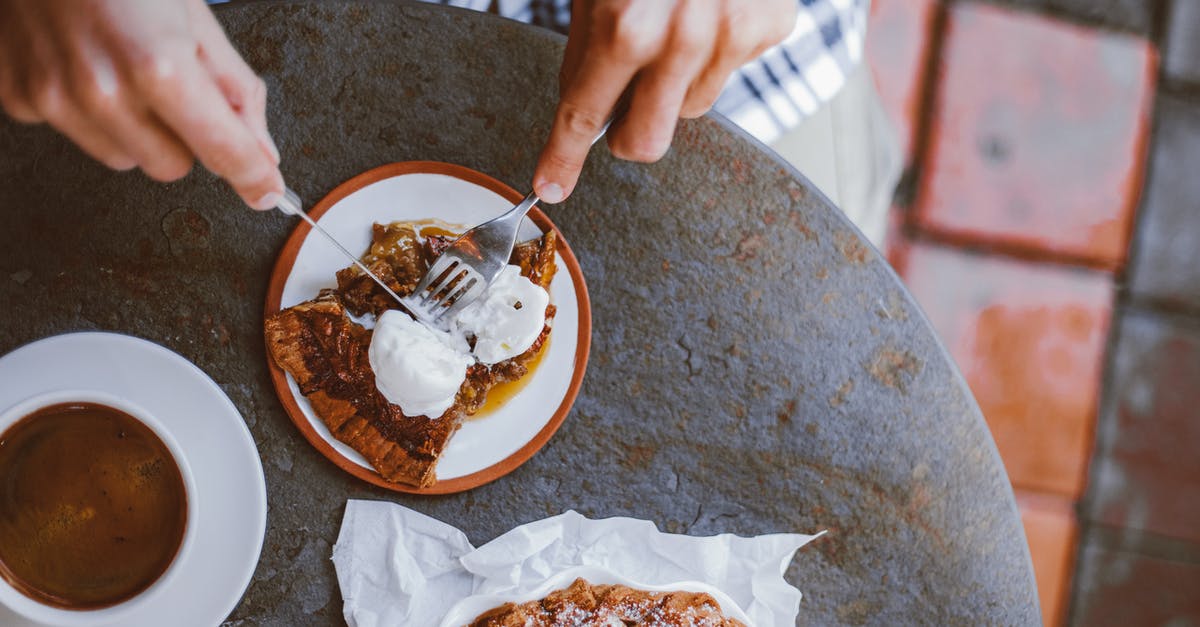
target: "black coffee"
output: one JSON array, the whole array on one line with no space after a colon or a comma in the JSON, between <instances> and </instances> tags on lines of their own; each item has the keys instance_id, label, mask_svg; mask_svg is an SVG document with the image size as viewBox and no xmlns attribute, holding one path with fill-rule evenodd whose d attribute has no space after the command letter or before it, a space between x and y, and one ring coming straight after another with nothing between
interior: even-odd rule
<instances>
[{"instance_id":1,"label":"black coffee","mask_svg":"<svg viewBox=\"0 0 1200 627\"><path fill-rule=\"evenodd\" d=\"M137 595L156 581L171 564L181 544L187 523L187 494L180 471L169 449L149 427L128 414L104 405L82 402L51 405L21 419L0 436L0 574L9 584L39 602L67 609L94 609L114 605Z\"/></svg>"}]
</instances>

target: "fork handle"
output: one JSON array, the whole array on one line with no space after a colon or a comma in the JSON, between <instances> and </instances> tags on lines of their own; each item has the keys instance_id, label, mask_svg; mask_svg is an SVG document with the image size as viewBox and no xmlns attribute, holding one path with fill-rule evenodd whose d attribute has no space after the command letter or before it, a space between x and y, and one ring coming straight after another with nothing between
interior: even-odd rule
<instances>
[{"instance_id":1,"label":"fork handle","mask_svg":"<svg viewBox=\"0 0 1200 627\"><path fill-rule=\"evenodd\" d=\"M519 219L525 216L528 212L540 199L535 192L531 191L521 202L508 212L507 217L512 217L515 219Z\"/></svg>"},{"instance_id":2,"label":"fork handle","mask_svg":"<svg viewBox=\"0 0 1200 627\"><path fill-rule=\"evenodd\" d=\"M631 90L627 89L620 96L614 106L612 111L592 141L590 145L593 146L602 138L603 138L613 123L627 112L631 98Z\"/></svg>"}]
</instances>

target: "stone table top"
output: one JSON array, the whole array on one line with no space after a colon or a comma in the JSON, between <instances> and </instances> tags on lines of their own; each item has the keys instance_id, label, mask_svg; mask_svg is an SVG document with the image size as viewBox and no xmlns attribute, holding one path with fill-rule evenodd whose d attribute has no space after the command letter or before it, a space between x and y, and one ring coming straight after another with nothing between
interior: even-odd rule
<instances>
[{"instance_id":1,"label":"stone table top","mask_svg":"<svg viewBox=\"0 0 1200 627\"><path fill-rule=\"evenodd\" d=\"M48 129L0 122L0 354L49 335L78 330L105 329L147 338L180 353L213 377L244 415L264 462L269 506L265 543L256 573L229 624L313 625L342 623L340 597L330 556L347 498L395 501L458 526L478 545L520 524L573 509L591 517L628 516L652 520L663 530L696 535L830 530L828 535L800 551L785 576L805 593L798 622L805 624L1032 624L1040 620L1030 561L1011 489L978 407L927 322L884 260L827 200L789 165L724 121L712 116L682 123L668 157L650 166L617 161L595 149L572 199L548 210L579 258L592 300L592 356L580 395L558 434L528 463L494 483L451 497L414 497L375 488L339 470L304 441L273 394L262 338L263 304L272 264L295 222L280 214L248 211L222 183L199 168L180 182L160 186L138 173L112 174ZM270 87L269 117L288 180L304 198L315 200L360 171L398 160L437 160L462 164L524 189L552 117L561 37L485 14L403 3L263 3L218 9L231 38Z\"/></svg>"}]
</instances>

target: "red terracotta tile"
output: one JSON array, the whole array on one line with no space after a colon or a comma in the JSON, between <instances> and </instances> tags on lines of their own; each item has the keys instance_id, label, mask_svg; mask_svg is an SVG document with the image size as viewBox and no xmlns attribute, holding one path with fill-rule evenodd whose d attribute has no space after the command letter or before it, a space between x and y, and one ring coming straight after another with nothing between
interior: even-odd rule
<instances>
[{"instance_id":1,"label":"red terracotta tile","mask_svg":"<svg viewBox=\"0 0 1200 627\"><path fill-rule=\"evenodd\" d=\"M937 103L931 127L931 149L918 192L916 216L924 228L993 244L1061 256L1107 268L1119 267L1124 261L1129 233L1143 179L1145 143L1149 122L1157 56L1151 43L1133 36L1075 26L1038 15L973 3L957 3L949 13L940 64Z\"/></svg>"},{"instance_id":2,"label":"red terracotta tile","mask_svg":"<svg viewBox=\"0 0 1200 627\"><path fill-rule=\"evenodd\" d=\"M1098 429L1097 456L1094 460L1086 516L1109 526L1140 530L1200 544L1200 439L1200 336L1200 322L1182 317L1169 317L1138 311L1128 311L1121 317L1111 376L1112 382Z\"/></svg>"},{"instance_id":3,"label":"red terracotta tile","mask_svg":"<svg viewBox=\"0 0 1200 627\"><path fill-rule=\"evenodd\" d=\"M1071 585L1075 556L1075 547L1077 536L1077 525L1072 500L1059 496L1018 492L1016 496L1032 558L1044 624L1048 627L1064 624L1066 606Z\"/></svg>"},{"instance_id":4,"label":"red terracotta tile","mask_svg":"<svg viewBox=\"0 0 1200 627\"><path fill-rule=\"evenodd\" d=\"M911 152L920 109L920 100L931 28L937 5L936 0L874 0L871 7L866 44L866 58L873 74L880 97L890 120L896 128L901 150L907 165L911 160Z\"/></svg>"},{"instance_id":5,"label":"red terracotta tile","mask_svg":"<svg viewBox=\"0 0 1200 627\"><path fill-rule=\"evenodd\" d=\"M909 246L897 263L900 272L969 383L987 421L1014 486L1076 498L1082 490L1090 454L1105 343L1110 317L1111 289L1107 276L1102 273L979 256L917 242Z\"/></svg>"}]
</instances>

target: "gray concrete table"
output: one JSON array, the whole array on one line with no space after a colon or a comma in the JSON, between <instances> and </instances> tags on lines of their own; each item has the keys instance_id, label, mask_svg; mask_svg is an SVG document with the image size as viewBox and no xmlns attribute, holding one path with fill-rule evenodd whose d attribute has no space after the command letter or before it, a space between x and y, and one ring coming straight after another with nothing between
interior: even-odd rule
<instances>
[{"instance_id":1,"label":"gray concrete table","mask_svg":"<svg viewBox=\"0 0 1200 627\"><path fill-rule=\"evenodd\" d=\"M177 184L157 185L137 173L111 174L47 129L0 123L0 353L49 335L83 329L115 330L147 338L183 354L212 376L243 412L264 461L269 500L268 528L260 564L231 624L301 625L341 623L341 602L329 556L348 497L392 500L460 526L477 545L517 525L573 508L591 517L622 515L654 520L664 531L697 534L831 530L829 535L799 552L786 576L806 593L799 620L806 624L1031 624L1040 621L1030 562L1010 487L979 411L930 327L889 268L841 215L792 168L718 119L683 123L671 154L654 166L620 163L596 149L572 200L549 211L580 259L592 295L594 326L591 364L577 403L556 437L526 465L495 483L455 497L415 498L376 489L342 472L305 443L277 401L266 372L261 315L270 268L294 221L279 214L247 211L219 181L199 170ZM405 4L252 4L218 10L234 41L270 85L270 118L288 179L304 198L315 200L349 177L385 162L427 159L461 163L524 189L552 115L561 38L487 15Z\"/></svg>"}]
</instances>

